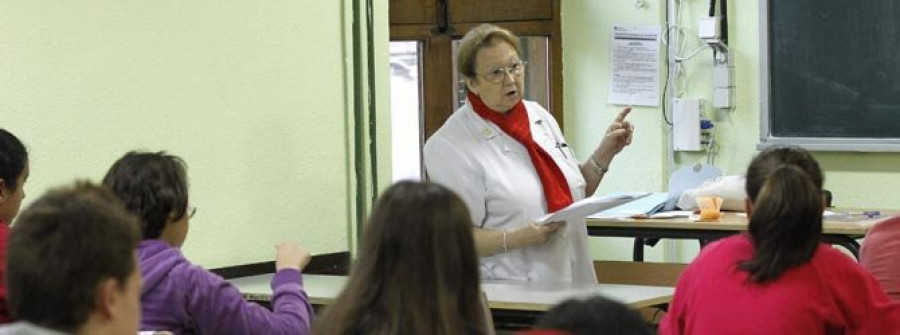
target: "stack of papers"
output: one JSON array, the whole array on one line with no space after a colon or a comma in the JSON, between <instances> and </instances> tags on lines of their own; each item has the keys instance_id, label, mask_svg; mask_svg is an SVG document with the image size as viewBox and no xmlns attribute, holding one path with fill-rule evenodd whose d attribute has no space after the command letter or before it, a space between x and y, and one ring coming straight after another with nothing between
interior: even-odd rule
<instances>
[{"instance_id":1,"label":"stack of papers","mask_svg":"<svg viewBox=\"0 0 900 335\"><path fill-rule=\"evenodd\" d=\"M647 192L632 192L628 193L615 193L600 197L590 197L574 203L565 208L553 213L548 214L536 220L536 224L544 224L585 218L592 214L619 206L623 204L633 202L638 199L644 198L652 194Z\"/></svg>"},{"instance_id":2,"label":"stack of papers","mask_svg":"<svg viewBox=\"0 0 900 335\"><path fill-rule=\"evenodd\" d=\"M651 193L639 199L625 203L619 206L614 207L589 216L589 218L631 217L632 216L649 216L663 210L669 198L669 194L664 192L658 193Z\"/></svg>"}]
</instances>

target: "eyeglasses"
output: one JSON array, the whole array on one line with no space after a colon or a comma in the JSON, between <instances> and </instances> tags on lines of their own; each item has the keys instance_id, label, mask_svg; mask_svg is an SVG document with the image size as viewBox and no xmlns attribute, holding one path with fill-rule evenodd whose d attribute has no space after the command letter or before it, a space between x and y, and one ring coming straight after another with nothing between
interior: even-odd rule
<instances>
[{"instance_id":1,"label":"eyeglasses","mask_svg":"<svg viewBox=\"0 0 900 335\"><path fill-rule=\"evenodd\" d=\"M501 83L505 79L507 75L513 75L514 78L517 78L521 76L527 63L526 61L518 61L505 67L499 67L491 71L484 75L484 79L489 82L494 83Z\"/></svg>"},{"instance_id":2,"label":"eyeglasses","mask_svg":"<svg viewBox=\"0 0 900 335\"><path fill-rule=\"evenodd\" d=\"M185 214L189 220L191 218L196 214L198 208L192 205L188 204L188 205L185 211Z\"/></svg>"}]
</instances>

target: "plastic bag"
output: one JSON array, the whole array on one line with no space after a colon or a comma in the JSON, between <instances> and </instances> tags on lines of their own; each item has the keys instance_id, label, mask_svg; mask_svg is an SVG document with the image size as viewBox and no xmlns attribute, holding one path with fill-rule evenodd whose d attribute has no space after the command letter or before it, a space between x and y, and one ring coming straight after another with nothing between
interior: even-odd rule
<instances>
[{"instance_id":1,"label":"plastic bag","mask_svg":"<svg viewBox=\"0 0 900 335\"><path fill-rule=\"evenodd\" d=\"M709 180L705 182L696 188L686 190L681 194L677 203L677 207L686 210L693 210L698 209L698 205L695 199L698 196L714 196L721 197L723 200L721 207L722 210L735 211L745 211L745 200L747 197L745 190L745 177L741 175L728 175Z\"/></svg>"}]
</instances>

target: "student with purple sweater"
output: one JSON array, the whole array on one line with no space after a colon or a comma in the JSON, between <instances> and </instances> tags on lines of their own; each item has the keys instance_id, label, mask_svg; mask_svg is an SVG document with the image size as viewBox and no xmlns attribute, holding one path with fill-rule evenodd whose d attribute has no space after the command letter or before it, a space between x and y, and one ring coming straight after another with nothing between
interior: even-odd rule
<instances>
[{"instance_id":1,"label":"student with purple sweater","mask_svg":"<svg viewBox=\"0 0 900 335\"><path fill-rule=\"evenodd\" d=\"M128 209L140 218L143 239L138 250L143 286L141 290L142 330L164 330L180 334L309 334L313 311L302 285L301 271L309 262L310 254L295 244L285 243L278 245L276 257L276 273L272 280L273 293L272 312L254 303L246 302L239 291L224 279L189 262L179 250L186 237L190 219L197 209L189 204L185 163L178 157L163 153L129 152L112 166L102 182L122 199Z\"/></svg>"}]
</instances>

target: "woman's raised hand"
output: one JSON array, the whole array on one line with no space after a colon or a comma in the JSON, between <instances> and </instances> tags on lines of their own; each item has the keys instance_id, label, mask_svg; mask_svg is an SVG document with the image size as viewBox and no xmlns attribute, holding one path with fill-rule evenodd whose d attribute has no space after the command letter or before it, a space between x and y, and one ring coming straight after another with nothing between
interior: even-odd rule
<instances>
[{"instance_id":1,"label":"woman's raised hand","mask_svg":"<svg viewBox=\"0 0 900 335\"><path fill-rule=\"evenodd\" d=\"M602 164L608 165L614 156L631 143L634 130L634 126L625 119L631 111L631 107L626 107L619 113L608 127L600 144L594 154L594 158Z\"/></svg>"}]
</instances>

